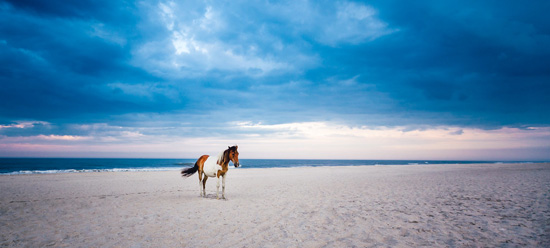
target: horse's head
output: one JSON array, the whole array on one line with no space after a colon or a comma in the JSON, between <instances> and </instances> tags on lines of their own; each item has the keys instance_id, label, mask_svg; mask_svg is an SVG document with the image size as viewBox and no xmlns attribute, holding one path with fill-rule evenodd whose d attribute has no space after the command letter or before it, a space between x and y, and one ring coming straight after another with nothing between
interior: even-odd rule
<instances>
[{"instance_id":1,"label":"horse's head","mask_svg":"<svg viewBox=\"0 0 550 248\"><path fill-rule=\"evenodd\" d=\"M228 152L229 150L229 158L233 163L236 168L240 166L239 161L239 157L238 159L239 154L237 150L238 148L237 144L236 146L229 147Z\"/></svg>"}]
</instances>

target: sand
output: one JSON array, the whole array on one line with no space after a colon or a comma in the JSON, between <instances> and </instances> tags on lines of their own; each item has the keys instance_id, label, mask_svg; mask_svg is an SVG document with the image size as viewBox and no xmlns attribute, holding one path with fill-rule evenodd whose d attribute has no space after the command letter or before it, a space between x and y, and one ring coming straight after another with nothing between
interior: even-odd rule
<instances>
[{"instance_id":1,"label":"sand","mask_svg":"<svg viewBox=\"0 0 550 248\"><path fill-rule=\"evenodd\" d=\"M550 164L474 164L470 165L429 165L236 169L231 169L227 177L226 200L215 200L216 179L207 182L207 198L200 198L197 175L182 180L178 171L148 172L111 172L0 176L0 246L15 247L306 247L497 247L550 247Z\"/></svg>"}]
</instances>

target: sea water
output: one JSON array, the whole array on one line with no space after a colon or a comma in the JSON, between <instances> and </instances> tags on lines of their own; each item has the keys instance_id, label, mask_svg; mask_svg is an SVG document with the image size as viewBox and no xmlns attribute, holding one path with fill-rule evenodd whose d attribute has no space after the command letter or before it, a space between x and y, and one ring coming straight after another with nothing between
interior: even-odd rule
<instances>
[{"instance_id":1,"label":"sea water","mask_svg":"<svg viewBox=\"0 0 550 248\"><path fill-rule=\"evenodd\" d=\"M117 171L156 171L177 170L194 166L196 159L163 159L109 158L0 158L0 174L33 174L56 173L90 172ZM299 167L338 166L368 166L401 165L436 164L461 164L484 163L502 163L502 161L459 161L413 160L306 160L302 159L298 160L288 159L240 159L241 167L236 169L259 168ZM229 167L233 170L232 162ZM531 163L523 161L519 163ZM506 161L509 162L520 162L518 161Z\"/></svg>"}]
</instances>

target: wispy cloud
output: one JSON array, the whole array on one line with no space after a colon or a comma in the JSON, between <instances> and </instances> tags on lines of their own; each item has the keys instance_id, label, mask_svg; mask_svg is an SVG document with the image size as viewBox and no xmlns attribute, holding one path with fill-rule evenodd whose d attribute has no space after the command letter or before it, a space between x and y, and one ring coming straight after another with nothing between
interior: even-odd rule
<instances>
[{"instance_id":1,"label":"wispy cloud","mask_svg":"<svg viewBox=\"0 0 550 248\"><path fill-rule=\"evenodd\" d=\"M381 37L398 31L400 29L394 28L390 28L388 23L386 23L377 17L377 10L370 6L352 2L336 2L336 14L331 18L325 18L327 26L323 27L323 31L317 37L320 42L333 46L341 44L358 44L367 41L371 41Z\"/></svg>"},{"instance_id":2,"label":"wispy cloud","mask_svg":"<svg viewBox=\"0 0 550 248\"><path fill-rule=\"evenodd\" d=\"M68 151L79 152L77 148L85 150L91 154L112 157L132 151L142 157L181 157L192 158L207 152L213 153L229 144L239 144L247 158L300 158L323 159L337 158L354 159L458 159L467 155L468 159L487 160L544 160L550 138L550 128L504 128L493 130L444 126L427 127L411 130L407 127L388 127L350 126L345 124L332 122L312 122L273 124L266 124L250 122L232 122L216 128L217 133L206 134L193 132L201 128L183 124L179 127L152 127L129 128L104 124L73 126L74 132L81 135L64 135L0 136L0 144L4 149L2 156L24 154L27 148L32 147L33 151L49 152L51 156L67 154L66 148L56 151L46 144L56 147L71 147ZM522 157L517 154L530 151L529 156Z\"/></svg>"}]
</instances>

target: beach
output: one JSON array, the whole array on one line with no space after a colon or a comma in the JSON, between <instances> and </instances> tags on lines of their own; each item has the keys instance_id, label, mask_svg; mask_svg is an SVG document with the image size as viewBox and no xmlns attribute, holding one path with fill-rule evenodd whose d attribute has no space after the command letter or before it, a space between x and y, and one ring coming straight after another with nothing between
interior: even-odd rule
<instances>
[{"instance_id":1,"label":"beach","mask_svg":"<svg viewBox=\"0 0 550 248\"><path fill-rule=\"evenodd\" d=\"M196 174L183 179L177 171L133 172L106 172L11 175L0 175L0 246L7 247L285 247L542 247L550 247L550 164L546 163L528 164L485 164L315 167L244 169L229 169L226 180L226 200L216 200L216 178L207 180L206 198L200 197L198 178Z\"/></svg>"}]
</instances>

